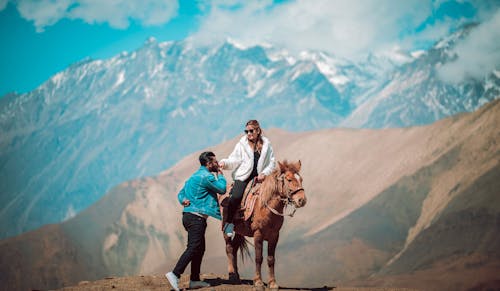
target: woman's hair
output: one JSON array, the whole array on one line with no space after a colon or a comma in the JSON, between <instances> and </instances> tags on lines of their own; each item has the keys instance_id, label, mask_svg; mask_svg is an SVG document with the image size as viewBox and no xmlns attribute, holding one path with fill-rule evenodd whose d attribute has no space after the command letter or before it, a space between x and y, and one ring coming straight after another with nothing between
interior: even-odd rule
<instances>
[{"instance_id":1,"label":"woman's hair","mask_svg":"<svg viewBox=\"0 0 500 291\"><path fill-rule=\"evenodd\" d=\"M263 143L262 135L263 133L259 123L257 120L249 120L246 124L245 126L251 126L254 128L259 130L259 133L257 137L256 148L259 151L257 152L261 152L262 151Z\"/></svg>"}]
</instances>

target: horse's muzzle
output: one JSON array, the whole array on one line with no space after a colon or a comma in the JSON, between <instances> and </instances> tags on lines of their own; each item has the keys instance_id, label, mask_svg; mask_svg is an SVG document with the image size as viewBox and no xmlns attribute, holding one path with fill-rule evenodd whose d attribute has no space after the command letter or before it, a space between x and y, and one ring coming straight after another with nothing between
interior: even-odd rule
<instances>
[{"instance_id":1,"label":"horse's muzzle","mask_svg":"<svg viewBox=\"0 0 500 291\"><path fill-rule=\"evenodd\" d=\"M294 203L297 208L301 208L301 207L305 206L305 205L307 201L308 200L304 197L299 197L301 198L293 199L293 201Z\"/></svg>"}]
</instances>

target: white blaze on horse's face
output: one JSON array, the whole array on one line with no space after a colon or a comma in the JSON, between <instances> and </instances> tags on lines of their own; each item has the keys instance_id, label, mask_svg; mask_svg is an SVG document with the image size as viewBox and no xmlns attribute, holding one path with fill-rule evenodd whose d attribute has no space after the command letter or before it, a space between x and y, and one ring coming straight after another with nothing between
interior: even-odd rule
<instances>
[{"instance_id":1,"label":"white blaze on horse's face","mask_svg":"<svg viewBox=\"0 0 500 291\"><path fill-rule=\"evenodd\" d=\"M290 190L293 192L297 190L297 189L301 189L300 190L294 193L291 197L296 207L299 208L305 206L307 200L305 195L305 191L302 187L302 178L298 173L294 173L293 177L295 178L294 184L295 188Z\"/></svg>"}]
</instances>

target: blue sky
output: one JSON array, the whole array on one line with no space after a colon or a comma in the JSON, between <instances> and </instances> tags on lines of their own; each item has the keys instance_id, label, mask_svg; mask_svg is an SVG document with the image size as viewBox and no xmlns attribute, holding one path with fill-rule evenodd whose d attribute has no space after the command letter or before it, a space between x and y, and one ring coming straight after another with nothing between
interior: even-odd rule
<instances>
[{"instance_id":1,"label":"blue sky","mask_svg":"<svg viewBox=\"0 0 500 291\"><path fill-rule=\"evenodd\" d=\"M488 42L493 37L498 37L500 18L498 11L500 1L483 0L479 1L383 0L314 0L281 1L203 0L194 1L158 0L120 0L110 1L88 0L0 0L0 96L13 91L23 93L34 89L53 75L72 64L88 57L95 59L111 57L123 51L130 51L140 48L148 37L153 36L159 41L178 40L189 37L203 43L219 41L229 37L249 45L265 42L281 45L293 51L308 49L324 50L339 56L353 59L361 57L370 52L389 54L398 51L411 51L424 49L464 23L475 21L490 23L482 32L486 50L496 50L497 46ZM498 61L498 51L492 56ZM468 62L476 63L474 58ZM482 62L492 62L488 59Z\"/></svg>"}]
</instances>

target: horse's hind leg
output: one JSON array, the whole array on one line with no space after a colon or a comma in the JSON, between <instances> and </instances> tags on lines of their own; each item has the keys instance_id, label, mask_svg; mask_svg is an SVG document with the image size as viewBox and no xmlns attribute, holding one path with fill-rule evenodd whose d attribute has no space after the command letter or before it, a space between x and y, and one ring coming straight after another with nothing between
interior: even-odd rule
<instances>
[{"instance_id":1,"label":"horse's hind leg","mask_svg":"<svg viewBox=\"0 0 500 291\"><path fill-rule=\"evenodd\" d=\"M278 290L279 288L278 284L276 282L274 269L275 263L275 251L279 237L279 234L276 234L276 236L268 240L268 254L267 259L269 270L269 288L274 290Z\"/></svg>"}]
</instances>

